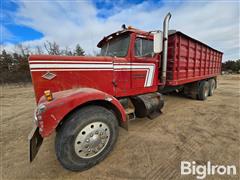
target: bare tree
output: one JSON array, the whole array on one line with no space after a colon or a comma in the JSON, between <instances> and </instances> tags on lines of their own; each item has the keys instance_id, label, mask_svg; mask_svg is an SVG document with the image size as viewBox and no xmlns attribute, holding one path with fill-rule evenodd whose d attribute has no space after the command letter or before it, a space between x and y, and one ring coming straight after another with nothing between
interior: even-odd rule
<instances>
[{"instance_id":1,"label":"bare tree","mask_svg":"<svg viewBox=\"0 0 240 180\"><path fill-rule=\"evenodd\" d=\"M62 50L62 54L64 55L71 56L73 55L73 53L69 47L67 46L66 45L64 50Z\"/></svg>"},{"instance_id":2,"label":"bare tree","mask_svg":"<svg viewBox=\"0 0 240 180\"><path fill-rule=\"evenodd\" d=\"M45 48L49 55L60 55L61 54L59 46L55 41L53 42L46 41L44 44L44 48Z\"/></svg>"},{"instance_id":3,"label":"bare tree","mask_svg":"<svg viewBox=\"0 0 240 180\"><path fill-rule=\"evenodd\" d=\"M38 54L44 54L42 47L39 45L38 44L35 48L35 53Z\"/></svg>"},{"instance_id":4,"label":"bare tree","mask_svg":"<svg viewBox=\"0 0 240 180\"><path fill-rule=\"evenodd\" d=\"M14 52L19 54L23 57L26 57L31 53L30 48L29 46L21 44L17 44L15 47Z\"/></svg>"}]
</instances>

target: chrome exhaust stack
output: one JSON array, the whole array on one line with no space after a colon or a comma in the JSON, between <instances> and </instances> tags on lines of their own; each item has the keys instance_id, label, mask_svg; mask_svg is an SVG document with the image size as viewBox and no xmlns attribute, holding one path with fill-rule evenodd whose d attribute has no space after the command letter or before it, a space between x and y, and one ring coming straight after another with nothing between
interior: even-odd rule
<instances>
[{"instance_id":1,"label":"chrome exhaust stack","mask_svg":"<svg viewBox=\"0 0 240 180\"><path fill-rule=\"evenodd\" d=\"M162 67L161 78L161 83L163 83L163 87L164 86L166 82L166 78L167 64L168 42L168 36L169 22L171 17L171 13L170 12L165 16L163 24L163 48L162 61L162 65L161 63Z\"/></svg>"}]
</instances>

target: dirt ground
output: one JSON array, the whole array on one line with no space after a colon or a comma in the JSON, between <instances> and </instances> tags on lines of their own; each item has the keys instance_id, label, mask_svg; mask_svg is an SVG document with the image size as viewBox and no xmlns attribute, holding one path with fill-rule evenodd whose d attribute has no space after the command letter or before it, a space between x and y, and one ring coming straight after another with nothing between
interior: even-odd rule
<instances>
[{"instance_id":1,"label":"dirt ground","mask_svg":"<svg viewBox=\"0 0 240 180\"><path fill-rule=\"evenodd\" d=\"M239 179L240 143L239 135L240 131L240 76L236 75L226 75L219 77L217 89L213 97L209 97L207 101L198 101L177 95L165 95L165 105L162 115L154 120L144 119L131 120L129 132L121 129L117 144L114 149L106 159L96 166L86 171L77 173L68 171L62 168L55 156L54 143L55 134L45 139L36 159L30 164L28 161L28 146L27 137L32 128L33 121L32 121L35 104L33 90L31 85L19 86L2 86L2 91L0 96L1 106L1 134L0 138L1 152L1 179L8 179L96 179L197 179L192 176L180 176L180 163L182 160L189 161L195 161L199 164L205 164L210 160L212 164L237 165L237 175L233 176L208 176L207 179L233 179Z\"/></svg>"}]
</instances>

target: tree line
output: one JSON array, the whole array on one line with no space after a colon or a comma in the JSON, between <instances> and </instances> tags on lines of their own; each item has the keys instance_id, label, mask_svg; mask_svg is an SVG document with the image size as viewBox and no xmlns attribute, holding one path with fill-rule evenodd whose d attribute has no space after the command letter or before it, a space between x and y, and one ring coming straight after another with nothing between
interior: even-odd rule
<instances>
[{"instance_id":1,"label":"tree line","mask_svg":"<svg viewBox=\"0 0 240 180\"><path fill-rule=\"evenodd\" d=\"M28 63L28 59L29 55L36 54L60 55L73 56L85 56L85 52L82 47L78 44L76 45L74 49L67 47L62 48L55 42L46 41L43 45L44 46L37 46L33 49L32 49L28 46L27 46L20 44L16 45L11 53L6 51L5 49L2 50L0 56L0 84L11 83L27 82L31 82L31 77Z\"/></svg>"},{"instance_id":2,"label":"tree line","mask_svg":"<svg viewBox=\"0 0 240 180\"><path fill-rule=\"evenodd\" d=\"M236 60L237 61L230 60L222 63L222 71L225 71L231 73L240 73L240 59Z\"/></svg>"}]
</instances>

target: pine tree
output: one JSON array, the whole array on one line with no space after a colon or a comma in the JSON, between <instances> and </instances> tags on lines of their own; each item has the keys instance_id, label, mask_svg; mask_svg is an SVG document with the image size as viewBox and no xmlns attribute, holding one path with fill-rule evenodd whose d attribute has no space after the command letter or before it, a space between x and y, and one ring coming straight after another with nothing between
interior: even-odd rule
<instances>
[{"instance_id":1,"label":"pine tree","mask_svg":"<svg viewBox=\"0 0 240 180\"><path fill-rule=\"evenodd\" d=\"M8 70L10 70L10 68L12 64L12 58L10 54L8 54L3 48L1 56L1 68L0 66L1 70L1 71Z\"/></svg>"},{"instance_id":2,"label":"pine tree","mask_svg":"<svg viewBox=\"0 0 240 180\"><path fill-rule=\"evenodd\" d=\"M85 52L81 47L79 44L77 44L75 50L74 55L77 56L85 56Z\"/></svg>"}]
</instances>

